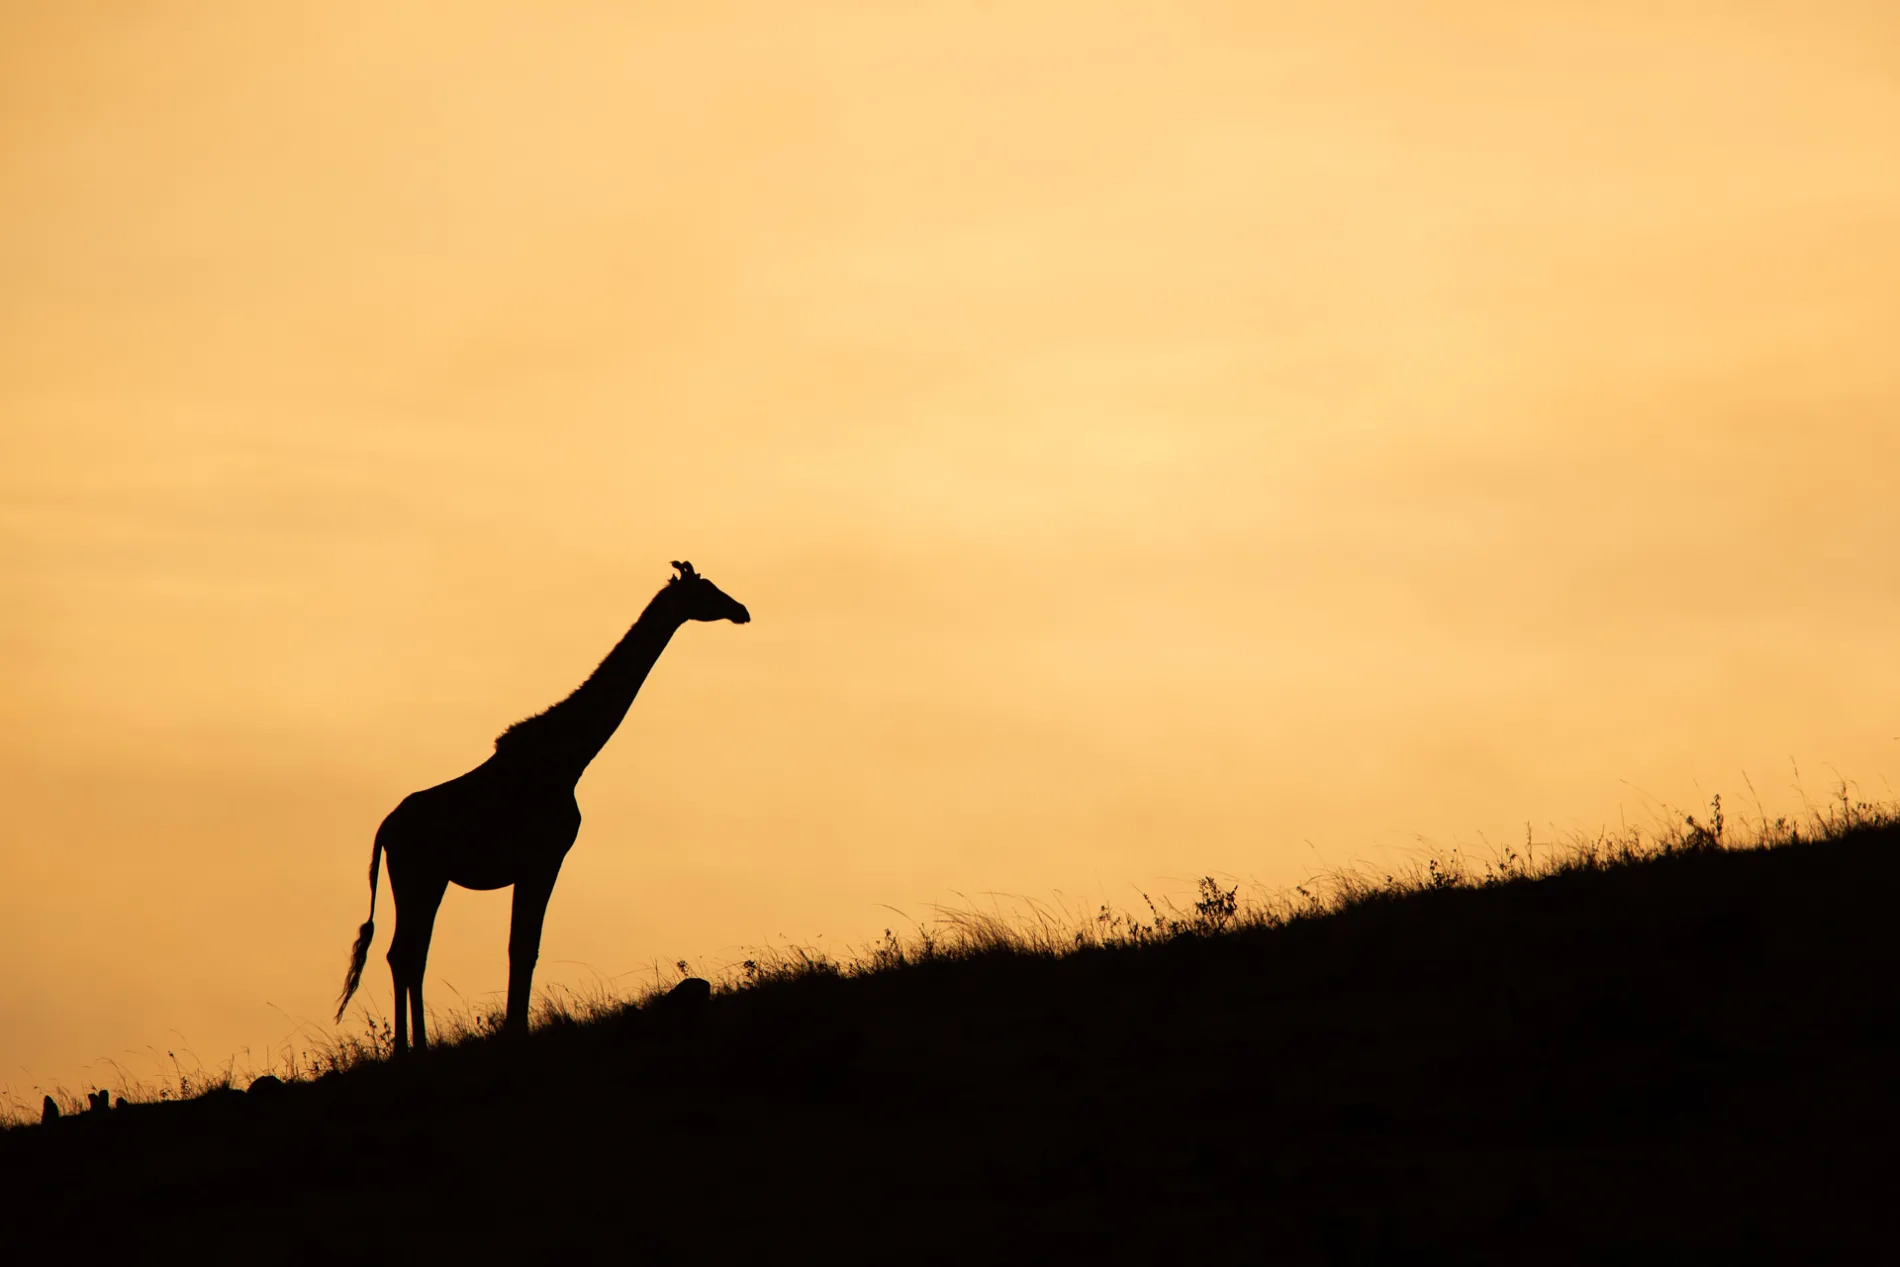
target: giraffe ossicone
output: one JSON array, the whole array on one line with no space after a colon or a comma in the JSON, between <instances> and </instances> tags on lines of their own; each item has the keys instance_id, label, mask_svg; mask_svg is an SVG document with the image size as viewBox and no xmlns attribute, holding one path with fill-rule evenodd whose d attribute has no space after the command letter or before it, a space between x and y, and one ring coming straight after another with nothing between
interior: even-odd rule
<instances>
[{"instance_id":1,"label":"giraffe ossicone","mask_svg":"<svg viewBox=\"0 0 1900 1267\"><path fill-rule=\"evenodd\" d=\"M676 631L688 621L749 623L748 609L696 572L689 562L674 561L676 572L587 680L564 700L503 730L489 759L464 775L406 797L383 821L375 836L369 873L371 908L354 944L335 1019L340 1020L359 985L373 935L378 876L385 855L397 921L388 955L395 987L394 1040L397 1052L407 1051L411 1019L417 1048L425 1047L423 975L437 910L450 883L481 891L513 886L506 1027L512 1033L526 1031L532 979L546 908L563 860L576 839L582 818L573 791L582 773L618 728L650 671Z\"/></svg>"}]
</instances>

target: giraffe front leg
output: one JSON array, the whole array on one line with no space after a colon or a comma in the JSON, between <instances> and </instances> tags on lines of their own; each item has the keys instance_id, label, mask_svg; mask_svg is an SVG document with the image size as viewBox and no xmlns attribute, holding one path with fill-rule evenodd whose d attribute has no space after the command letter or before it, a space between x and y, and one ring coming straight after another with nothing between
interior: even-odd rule
<instances>
[{"instance_id":1,"label":"giraffe front leg","mask_svg":"<svg viewBox=\"0 0 1900 1267\"><path fill-rule=\"evenodd\" d=\"M525 877L517 881L514 887L509 948L510 966L506 1021L506 1030L514 1035L527 1032L533 970L537 960L546 908L551 896L555 875L551 873L545 876Z\"/></svg>"}]
</instances>

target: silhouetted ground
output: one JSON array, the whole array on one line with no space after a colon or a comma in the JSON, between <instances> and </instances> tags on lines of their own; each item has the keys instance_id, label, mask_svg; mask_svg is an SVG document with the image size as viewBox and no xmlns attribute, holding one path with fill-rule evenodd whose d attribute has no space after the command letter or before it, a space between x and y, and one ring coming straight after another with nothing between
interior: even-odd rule
<instances>
[{"instance_id":1,"label":"silhouetted ground","mask_svg":"<svg viewBox=\"0 0 1900 1267\"><path fill-rule=\"evenodd\" d=\"M373 1062L318 1082L96 1114L0 1133L6 1243L81 1259L163 1246L203 1261L488 1261L519 1253L536 1261L1253 1262L1895 1261L1896 1040L1893 910L1900 879L1900 830L1875 824L1822 843L1743 851L1701 850L1531 880L1363 898L1342 914L1051 956L992 951L845 978L817 973L716 996L702 1008L656 1009L431 1052L406 1067Z\"/></svg>"}]
</instances>

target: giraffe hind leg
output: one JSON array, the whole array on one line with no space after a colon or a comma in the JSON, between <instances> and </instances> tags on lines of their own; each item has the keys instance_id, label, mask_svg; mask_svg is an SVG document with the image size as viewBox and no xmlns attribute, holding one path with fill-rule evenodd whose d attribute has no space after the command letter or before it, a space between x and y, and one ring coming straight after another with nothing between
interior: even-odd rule
<instances>
[{"instance_id":1,"label":"giraffe hind leg","mask_svg":"<svg viewBox=\"0 0 1900 1267\"><path fill-rule=\"evenodd\" d=\"M415 974L410 986L409 993L414 1033L414 1045L417 1051L426 1050L427 1044L424 1015L422 958L419 958L415 966ZM425 947L423 957L427 956Z\"/></svg>"},{"instance_id":2,"label":"giraffe hind leg","mask_svg":"<svg viewBox=\"0 0 1900 1267\"><path fill-rule=\"evenodd\" d=\"M446 879L437 880L424 887L414 885L401 889L392 869L392 892L396 899L396 925L387 957L395 985L395 1048L399 1055L408 1049L410 1021L414 1023L414 1042L418 1051L426 1047L422 986L434 921L447 885Z\"/></svg>"},{"instance_id":3,"label":"giraffe hind leg","mask_svg":"<svg viewBox=\"0 0 1900 1267\"><path fill-rule=\"evenodd\" d=\"M408 1046L407 988L403 969L392 952L389 959L394 989L394 1049L396 1054L401 1055L406 1053Z\"/></svg>"}]
</instances>

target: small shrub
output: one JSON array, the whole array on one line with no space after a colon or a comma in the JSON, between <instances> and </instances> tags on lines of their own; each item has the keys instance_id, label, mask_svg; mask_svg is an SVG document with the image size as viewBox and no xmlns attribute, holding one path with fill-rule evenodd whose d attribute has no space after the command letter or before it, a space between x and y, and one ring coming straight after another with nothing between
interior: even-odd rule
<instances>
[{"instance_id":1,"label":"small shrub","mask_svg":"<svg viewBox=\"0 0 1900 1267\"><path fill-rule=\"evenodd\" d=\"M1199 882L1199 895L1195 904L1197 924L1195 931L1203 935L1213 935L1225 931L1238 915L1238 886L1223 890L1212 876L1203 876Z\"/></svg>"}]
</instances>

